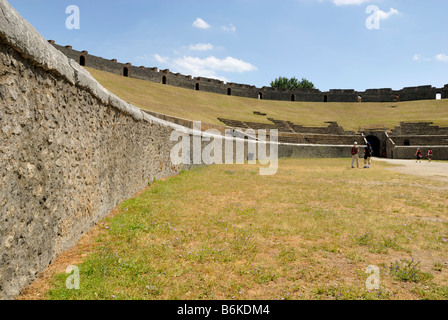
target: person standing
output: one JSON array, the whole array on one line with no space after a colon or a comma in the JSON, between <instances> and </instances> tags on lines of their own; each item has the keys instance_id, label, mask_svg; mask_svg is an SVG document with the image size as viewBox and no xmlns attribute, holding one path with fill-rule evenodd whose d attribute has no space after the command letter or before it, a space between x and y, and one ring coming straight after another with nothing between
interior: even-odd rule
<instances>
[{"instance_id":1,"label":"person standing","mask_svg":"<svg viewBox=\"0 0 448 320\"><path fill-rule=\"evenodd\" d=\"M370 168L371 163L371 159L373 152L373 150L371 146L370 142L367 142L367 144L365 148L364 149L364 168Z\"/></svg>"},{"instance_id":2,"label":"person standing","mask_svg":"<svg viewBox=\"0 0 448 320\"><path fill-rule=\"evenodd\" d=\"M351 152L352 156L352 163L351 167L354 168L355 160L358 168L359 168L359 150L357 142L355 142Z\"/></svg>"},{"instance_id":3,"label":"person standing","mask_svg":"<svg viewBox=\"0 0 448 320\"><path fill-rule=\"evenodd\" d=\"M421 164L422 153L420 148L418 148L415 155L416 157L416 162L420 162Z\"/></svg>"},{"instance_id":4,"label":"person standing","mask_svg":"<svg viewBox=\"0 0 448 320\"><path fill-rule=\"evenodd\" d=\"M432 160L433 156L433 152L431 148L429 148L429 150L427 152L428 163L430 163Z\"/></svg>"}]
</instances>

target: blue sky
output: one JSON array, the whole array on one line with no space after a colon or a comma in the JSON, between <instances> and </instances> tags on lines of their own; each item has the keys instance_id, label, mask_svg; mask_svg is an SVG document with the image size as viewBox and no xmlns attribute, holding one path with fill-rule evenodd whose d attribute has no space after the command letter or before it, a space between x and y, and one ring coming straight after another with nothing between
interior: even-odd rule
<instances>
[{"instance_id":1,"label":"blue sky","mask_svg":"<svg viewBox=\"0 0 448 320\"><path fill-rule=\"evenodd\" d=\"M129 62L136 66L157 67L188 75L218 78L225 81L255 85L259 87L268 86L272 80L279 76L306 78L314 83L319 90L385 88L400 89L407 86L430 85L440 87L448 83L448 0L298 0L116 0L9 0L10 4L48 40L52 39L61 45L72 45L75 50L86 50L95 55L110 59L115 58L124 63ZM70 14L65 13L68 5L77 5L80 11L80 29L66 29L66 21ZM379 10L366 12L367 8L373 5ZM376 19L365 22L374 14Z\"/></svg>"}]
</instances>

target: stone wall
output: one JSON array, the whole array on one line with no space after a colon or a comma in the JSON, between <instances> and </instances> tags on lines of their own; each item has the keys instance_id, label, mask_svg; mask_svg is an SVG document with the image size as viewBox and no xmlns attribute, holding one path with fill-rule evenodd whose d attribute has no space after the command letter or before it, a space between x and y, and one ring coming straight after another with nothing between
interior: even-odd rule
<instances>
[{"instance_id":1,"label":"stone wall","mask_svg":"<svg viewBox=\"0 0 448 320\"><path fill-rule=\"evenodd\" d=\"M396 126L391 132L391 136L412 135L448 135L448 127L442 127L436 126L431 122L422 122L416 123L400 122L400 126Z\"/></svg>"},{"instance_id":2,"label":"stone wall","mask_svg":"<svg viewBox=\"0 0 448 320\"><path fill-rule=\"evenodd\" d=\"M395 146L392 150L391 157L393 159L414 159L416 158L415 154L418 148L416 147ZM434 146L430 147L433 151L433 160L448 160L448 146ZM426 160L426 153L429 147L422 147L423 160Z\"/></svg>"},{"instance_id":3,"label":"stone wall","mask_svg":"<svg viewBox=\"0 0 448 320\"><path fill-rule=\"evenodd\" d=\"M252 85L232 83L225 83L219 80L199 77L193 77L189 75L182 75L178 73L173 73L168 70L160 70L156 67L149 68L142 66L137 67L133 66L129 63L121 63L114 59L107 59L89 54L88 51L79 51L75 50L70 46L60 46L50 39L50 43L68 57L88 67L112 73L169 85L194 90L198 90L206 92L258 99L288 101L323 102L391 102L421 100L432 100L436 99L436 95L440 94L442 99L448 99L448 84L441 88L437 88L430 86L407 87L400 90L392 90L391 88L375 89L370 89L360 92L350 89L343 90L339 89L332 89L326 92L315 89L299 89L291 90L279 88L266 87L258 88Z\"/></svg>"},{"instance_id":4,"label":"stone wall","mask_svg":"<svg viewBox=\"0 0 448 320\"><path fill-rule=\"evenodd\" d=\"M172 129L155 122L136 119L117 108L104 104L91 93L26 61L13 49L2 42L0 46L0 68L2 75L0 79L0 125L0 176L1 180L0 203L0 298L13 297L59 254L72 246L80 237L119 203L145 187L149 182L178 173L184 167L170 165L170 151L173 144L169 139Z\"/></svg>"},{"instance_id":5,"label":"stone wall","mask_svg":"<svg viewBox=\"0 0 448 320\"><path fill-rule=\"evenodd\" d=\"M336 145L309 145L303 144L299 145L291 144L280 144L278 150L280 158L351 158L351 150L353 146L345 145L346 146ZM359 147L363 147L362 145Z\"/></svg>"},{"instance_id":6,"label":"stone wall","mask_svg":"<svg viewBox=\"0 0 448 320\"><path fill-rule=\"evenodd\" d=\"M397 146L413 146L417 147L424 146L448 146L448 135L444 136L419 135L414 136L408 135L403 136L392 136L391 138Z\"/></svg>"},{"instance_id":7,"label":"stone wall","mask_svg":"<svg viewBox=\"0 0 448 320\"><path fill-rule=\"evenodd\" d=\"M403 122L399 124L401 125L394 128L391 133L387 134L387 141L386 145L388 157L394 159L414 159L417 148L420 147L425 155L428 149L431 148L434 153L434 160L448 160L448 128L444 127L434 126L431 122L423 123L407 123Z\"/></svg>"},{"instance_id":8,"label":"stone wall","mask_svg":"<svg viewBox=\"0 0 448 320\"><path fill-rule=\"evenodd\" d=\"M173 129L182 130L184 128L151 116L119 99L105 90L85 70L48 44L5 0L0 0L0 216L0 299L12 299L61 253L75 244L80 237L106 215L119 203L142 189L154 180L174 175L187 168L183 165L173 165L170 160L170 152L175 143L169 140Z\"/></svg>"}]
</instances>

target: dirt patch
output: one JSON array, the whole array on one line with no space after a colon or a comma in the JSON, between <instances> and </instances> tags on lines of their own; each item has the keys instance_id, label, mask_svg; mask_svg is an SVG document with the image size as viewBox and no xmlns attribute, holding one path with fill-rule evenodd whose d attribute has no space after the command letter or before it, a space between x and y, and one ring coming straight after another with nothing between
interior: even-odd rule
<instances>
[{"instance_id":1,"label":"dirt patch","mask_svg":"<svg viewBox=\"0 0 448 320\"><path fill-rule=\"evenodd\" d=\"M401 160L391 159L375 158L374 161L378 161L385 162L396 166L386 169L400 173L419 176L424 176L439 181L448 182L448 163L443 163L433 162L429 163L426 161L418 162L418 163L414 160Z\"/></svg>"}]
</instances>

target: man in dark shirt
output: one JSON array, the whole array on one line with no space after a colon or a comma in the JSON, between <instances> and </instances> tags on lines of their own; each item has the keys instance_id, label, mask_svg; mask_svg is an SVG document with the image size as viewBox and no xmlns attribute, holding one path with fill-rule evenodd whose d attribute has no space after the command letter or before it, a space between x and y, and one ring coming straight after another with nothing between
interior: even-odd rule
<instances>
[{"instance_id":1,"label":"man in dark shirt","mask_svg":"<svg viewBox=\"0 0 448 320\"><path fill-rule=\"evenodd\" d=\"M367 144L365 148L364 149L364 168L370 168L371 163L371 159L373 151L371 146L370 142L367 142Z\"/></svg>"}]
</instances>

